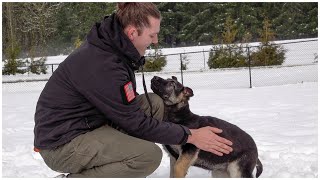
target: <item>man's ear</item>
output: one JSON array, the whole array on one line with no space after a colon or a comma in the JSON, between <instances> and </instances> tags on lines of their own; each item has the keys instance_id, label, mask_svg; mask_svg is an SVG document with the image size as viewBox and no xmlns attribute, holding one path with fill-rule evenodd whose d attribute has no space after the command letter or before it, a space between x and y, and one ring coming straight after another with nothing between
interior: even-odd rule
<instances>
[{"instance_id":1,"label":"man's ear","mask_svg":"<svg viewBox=\"0 0 320 180\"><path fill-rule=\"evenodd\" d=\"M137 35L138 35L137 28L136 28L133 26L132 25L128 25L125 29L124 31L125 33L132 42Z\"/></svg>"},{"instance_id":2,"label":"man's ear","mask_svg":"<svg viewBox=\"0 0 320 180\"><path fill-rule=\"evenodd\" d=\"M183 92L186 97L191 97L195 94L193 94L193 90L192 89L188 87L184 87L184 91Z\"/></svg>"}]
</instances>

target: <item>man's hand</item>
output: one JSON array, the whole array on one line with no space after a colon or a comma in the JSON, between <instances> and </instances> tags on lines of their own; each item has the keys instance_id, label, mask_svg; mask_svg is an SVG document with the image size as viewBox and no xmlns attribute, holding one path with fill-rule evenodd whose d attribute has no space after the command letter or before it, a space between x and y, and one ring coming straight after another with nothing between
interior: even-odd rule
<instances>
[{"instance_id":1,"label":"man's hand","mask_svg":"<svg viewBox=\"0 0 320 180\"><path fill-rule=\"evenodd\" d=\"M223 131L220 129L208 126L197 129L190 129L191 133L188 138L187 143L189 143L193 144L200 149L206 151L211 152L219 156L223 156L223 153L228 154L234 150L230 147L232 144L232 142L228 140L217 135L216 134L216 133L220 133Z\"/></svg>"}]
</instances>

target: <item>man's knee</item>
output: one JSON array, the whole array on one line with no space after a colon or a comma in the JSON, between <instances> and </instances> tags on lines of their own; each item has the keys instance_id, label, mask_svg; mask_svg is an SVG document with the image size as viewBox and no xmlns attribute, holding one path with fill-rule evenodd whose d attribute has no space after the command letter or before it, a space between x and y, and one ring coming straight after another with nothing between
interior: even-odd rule
<instances>
[{"instance_id":1,"label":"man's knee","mask_svg":"<svg viewBox=\"0 0 320 180\"><path fill-rule=\"evenodd\" d=\"M153 117L161 121L162 119L163 121L164 111L164 103L162 99L157 95L153 93L148 93L148 95L150 99L152 106L152 113ZM148 102L146 97L145 94L141 94L143 95L139 95L137 99L138 99L138 102L141 108L145 113L146 115L150 116L150 107L149 102Z\"/></svg>"},{"instance_id":2,"label":"man's knee","mask_svg":"<svg viewBox=\"0 0 320 180\"><path fill-rule=\"evenodd\" d=\"M137 170L140 169L142 174L141 174L137 176L144 177L148 176L151 174L158 168L161 162L162 158L162 151L160 147L154 143L148 142L149 143L145 144L143 150L141 150L140 155L138 158L133 161L129 162L127 162L127 165L132 167L132 168Z\"/></svg>"},{"instance_id":3,"label":"man's knee","mask_svg":"<svg viewBox=\"0 0 320 180\"><path fill-rule=\"evenodd\" d=\"M151 93L150 95L149 93L152 102L153 114L154 117L159 120L163 120L164 110L164 103L161 97L160 98L157 94Z\"/></svg>"},{"instance_id":4,"label":"man's knee","mask_svg":"<svg viewBox=\"0 0 320 180\"><path fill-rule=\"evenodd\" d=\"M160 165L162 160L162 155L163 155L162 151L159 146L158 146L155 144L153 144L152 148L149 149L149 155L147 154L144 156L152 157L152 159L149 166L146 168L149 172L148 171L148 175L152 174Z\"/></svg>"},{"instance_id":5,"label":"man's knee","mask_svg":"<svg viewBox=\"0 0 320 180\"><path fill-rule=\"evenodd\" d=\"M152 157L152 164L154 165L155 169L160 165L162 158L163 154L161 148L157 145L153 143L152 144L152 145L149 149L149 150L146 154L145 156L148 157Z\"/></svg>"}]
</instances>

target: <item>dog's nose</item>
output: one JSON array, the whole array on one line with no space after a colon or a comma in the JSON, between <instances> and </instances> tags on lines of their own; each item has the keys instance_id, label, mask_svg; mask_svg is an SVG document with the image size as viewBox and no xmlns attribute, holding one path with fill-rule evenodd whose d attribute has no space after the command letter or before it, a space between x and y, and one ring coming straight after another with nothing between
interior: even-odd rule
<instances>
[{"instance_id":1,"label":"dog's nose","mask_svg":"<svg viewBox=\"0 0 320 180\"><path fill-rule=\"evenodd\" d=\"M161 77L156 76L153 77L154 80L157 80Z\"/></svg>"},{"instance_id":2,"label":"dog's nose","mask_svg":"<svg viewBox=\"0 0 320 180\"><path fill-rule=\"evenodd\" d=\"M160 77L156 76L154 76L151 80L152 83L158 83L158 82L160 79Z\"/></svg>"}]
</instances>

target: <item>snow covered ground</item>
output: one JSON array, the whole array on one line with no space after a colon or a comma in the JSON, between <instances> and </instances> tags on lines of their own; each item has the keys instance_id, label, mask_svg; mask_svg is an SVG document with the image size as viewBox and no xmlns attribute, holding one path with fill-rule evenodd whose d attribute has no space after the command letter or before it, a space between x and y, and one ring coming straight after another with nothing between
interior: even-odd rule
<instances>
[{"instance_id":1,"label":"snow covered ground","mask_svg":"<svg viewBox=\"0 0 320 180\"><path fill-rule=\"evenodd\" d=\"M219 117L237 125L250 134L255 139L259 152L259 156L265 169L260 177L271 178L293 177L298 178L318 178L318 95L317 64L316 65L275 68L254 69L253 89L248 88L247 69L233 70L218 70L199 72L188 72L184 74L184 84L192 88L195 95L190 101L191 110L198 114ZM37 100L46 81L34 82L6 83L2 84L2 177L9 178L15 178L26 177L30 178L45 177L53 177L58 174L47 167L38 153L33 152L33 140L34 114ZM169 177L169 157L164 153L161 165L150 177ZM210 172L192 166L187 177L210 177ZM174 75L180 78L180 73L147 73L146 78L147 86L150 92L150 79L155 75L167 78ZM301 52L301 46L299 56L294 50L288 58L312 61L314 51L302 57L305 52ZM139 93L143 93L141 74L136 76Z\"/></svg>"}]
</instances>

